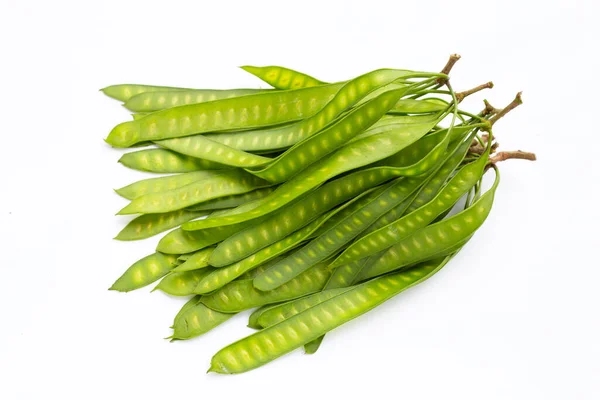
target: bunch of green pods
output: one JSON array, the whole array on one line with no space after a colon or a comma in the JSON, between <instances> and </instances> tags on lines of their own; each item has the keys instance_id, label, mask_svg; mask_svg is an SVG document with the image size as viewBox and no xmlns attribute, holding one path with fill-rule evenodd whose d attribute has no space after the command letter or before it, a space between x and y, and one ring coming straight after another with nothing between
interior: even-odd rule
<instances>
[{"instance_id":1,"label":"bunch of green pods","mask_svg":"<svg viewBox=\"0 0 600 400\"><path fill-rule=\"evenodd\" d=\"M243 70L271 85L272 89L198 89L132 84L113 85L103 89L104 94L121 101L134 114L131 120L116 125L105 141L115 148L136 147L118 160L126 167L153 175L115 191L130 202L117 213L136 215L114 239L126 241L139 240L167 232L159 241L155 252L132 264L109 289L125 293L158 282L154 289L187 300L173 320L171 340L186 340L202 335L242 311L255 308L248 325L258 331L215 353L209 371L221 373L239 373L254 369L302 346L308 354L316 353L326 333L435 274L463 248L489 215L500 180L496 162L511 157L511 153L497 154L491 129L495 122L520 103L520 95L506 109L495 109L488 104L481 113L471 113L458 107L463 98L493 85L489 84L456 94L449 82L449 67L437 73L397 69L379 69L348 80L329 83L289 68L244 66ZM483 191L483 180L488 170L494 172L493 184Z\"/></svg>"}]
</instances>

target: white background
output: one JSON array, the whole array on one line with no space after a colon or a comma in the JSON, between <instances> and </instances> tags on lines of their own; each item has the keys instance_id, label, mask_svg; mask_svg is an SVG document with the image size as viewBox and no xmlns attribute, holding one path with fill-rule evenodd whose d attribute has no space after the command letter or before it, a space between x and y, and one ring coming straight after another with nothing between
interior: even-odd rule
<instances>
[{"instance_id":1,"label":"white background","mask_svg":"<svg viewBox=\"0 0 600 400\"><path fill-rule=\"evenodd\" d=\"M514 399L600 399L600 289L598 185L600 178L597 161L600 12L598 1L337 1L104 1L55 1L5 1L0 8L0 113L1 117L0 192L0 399L64 399L299 398ZM253 372L237 376L205 375L211 356L223 346L249 333L245 313L195 341L170 343L162 339L182 301L145 288L127 295L106 290L133 261L153 251L157 239L124 244L111 240L128 219L112 215L126 203L111 191L143 176L117 164L120 152L109 148L102 140L116 123L129 119L125 109L97 91L103 86L124 82L223 88L261 85L258 80L235 67L241 65L285 65L327 80L343 80L382 66L438 71L453 52L463 56L452 72L453 86L459 91L492 79L497 87L465 102L465 107L478 112L484 96L497 106L507 104L520 89L526 103L496 125L495 131L502 148L536 151L538 162L511 161L501 165L502 181L491 216L464 251L434 278L330 334L314 357L295 352Z\"/></svg>"}]
</instances>

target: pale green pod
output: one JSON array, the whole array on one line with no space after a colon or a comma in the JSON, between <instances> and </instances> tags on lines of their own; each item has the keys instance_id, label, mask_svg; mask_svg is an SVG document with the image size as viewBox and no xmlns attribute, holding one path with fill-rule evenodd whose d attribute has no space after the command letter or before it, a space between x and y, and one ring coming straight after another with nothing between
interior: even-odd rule
<instances>
[{"instance_id":1,"label":"pale green pod","mask_svg":"<svg viewBox=\"0 0 600 400\"><path fill-rule=\"evenodd\" d=\"M379 217L412 195L423 183L425 179L411 178L401 178L390 183L358 209L311 242L254 279L254 286L260 290L271 290L288 281L312 266L334 255L345 245L363 231Z\"/></svg>"},{"instance_id":2,"label":"pale green pod","mask_svg":"<svg viewBox=\"0 0 600 400\"><path fill-rule=\"evenodd\" d=\"M211 161L187 156L167 149L147 149L126 153L120 158L119 162L129 168L142 171L158 173L180 173L205 170L216 170L229 168L228 166Z\"/></svg>"},{"instance_id":3,"label":"pale green pod","mask_svg":"<svg viewBox=\"0 0 600 400\"><path fill-rule=\"evenodd\" d=\"M433 261L405 271L381 277L355 287L268 328L264 329L225 347L213 356L209 371L229 374L246 372L263 365L303 345L316 339L339 326L365 313L397 294L427 279L441 269L448 259Z\"/></svg>"},{"instance_id":4,"label":"pale green pod","mask_svg":"<svg viewBox=\"0 0 600 400\"><path fill-rule=\"evenodd\" d=\"M165 192L151 193L136 197L127 206L120 210L118 214L153 213L159 213L173 211L187 207L205 201L230 195L244 193L252 191L258 188L268 186L268 183L244 171L236 169L230 170L214 171L211 177L195 181L187 185L176 188Z\"/></svg>"},{"instance_id":5,"label":"pale green pod","mask_svg":"<svg viewBox=\"0 0 600 400\"><path fill-rule=\"evenodd\" d=\"M221 313L207 307L202 303L197 300L195 304L188 308L177 318L173 326L174 331L171 337L172 340L187 340L201 335L211 330L217 326L223 323L236 314L229 313ZM197 295L194 299L199 298Z\"/></svg>"},{"instance_id":6,"label":"pale green pod","mask_svg":"<svg viewBox=\"0 0 600 400\"><path fill-rule=\"evenodd\" d=\"M154 141L216 131L254 128L280 124L308 117L318 110L328 96L338 91L341 85L326 85L317 87L288 91L265 92L253 95L180 106L154 112L136 121L128 121L115 126L105 141L115 147L129 147L140 142Z\"/></svg>"},{"instance_id":7,"label":"pale green pod","mask_svg":"<svg viewBox=\"0 0 600 400\"><path fill-rule=\"evenodd\" d=\"M427 98L425 99L402 99L397 102L395 106L390 109L387 113L396 114L426 114L439 112L448 108L448 103L440 99L434 98Z\"/></svg>"},{"instance_id":8,"label":"pale green pod","mask_svg":"<svg viewBox=\"0 0 600 400\"><path fill-rule=\"evenodd\" d=\"M251 173L273 183L278 183L286 180L311 164L334 151L379 120L385 113L407 90L407 88L385 92L377 97L353 109L320 132L316 133L295 145L265 167L248 169Z\"/></svg>"},{"instance_id":9,"label":"pale green pod","mask_svg":"<svg viewBox=\"0 0 600 400\"><path fill-rule=\"evenodd\" d=\"M267 91L266 89L227 89L223 90L211 89L206 89L202 90L196 89L191 90L159 91L141 93L132 97L125 102L124 107L132 111L139 112L152 112L183 105L193 104L248 95L260 93Z\"/></svg>"},{"instance_id":10,"label":"pale green pod","mask_svg":"<svg viewBox=\"0 0 600 400\"><path fill-rule=\"evenodd\" d=\"M277 66L266 66L262 67L250 66L239 67L262 80L277 89L286 90L303 88L317 86L325 84L325 83L306 74L288 68Z\"/></svg>"},{"instance_id":11,"label":"pale green pod","mask_svg":"<svg viewBox=\"0 0 600 400\"><path fill-rule=\"evenodd\" d=\"M171 211L173 212L154 214L147 214L137 217L128 223L119 233L114 239L126 241L145 239L178 226L185 222L208 215L209 211L201 211L195 212L183 210Z\"/></svg>"},{"instance_id":12,"label":"pale green pod","mask_svg":"<svg viewBox=\"0 0 600 400\"><path fill-rule=\"evenodd\" d=\"M438 115L431 119L429 123L417 124L405 126L397 130L371 136L349 144L336 151L318 162L313 164L288 181L282 184L272 193L261 201L260 205L247 212L229 216L224 216L212 218L201 221L193 221L183 224L182 228L186 230L195 230L224 225L229 225L256 218L277 210L307 192L319 186L325 181L334 177L344 172L370 164L392 155L418 140L434 127L442 116Z\"/></svg>"},{"instance_id":13,"label":"pale green pod","mask_svg":"<svg viewBox=\"0 0 600 400\"><path fill-rule=\"evenodd\" d=\"M113 85L106 87L101 90L104 94L112 98L125 102L132 97L141 93L161 91L181 91L190 90L192 89L174 87L162 86L158 86L134 84L119 84L117 85Z\"/></svg>"},{"instance_id":14,"label":"pale green pod","mask_svg":"<svg viewBox=\"0 0 600 400\"><path fill-rule=\"evenodd\" d=\"M449 218L433 224L412 234L391 247L373 264L364 269L358 279L365 280L430 258L459 246L463 241L468 240L483 223L491 210L495 192L499 182L499 176L497 173L496 180L492 187L467 209Z\"/></svg>"},{"instance_id":15,"label":"pale green pod","mask_svg":"<svg viewBox=\"0 0 600 400\"><path fill-rule=\"evenodd\" d=\"M176 296L188 296L194 294L194 289L200 280L211 272L211 268L204 268L195 270L180 272L172 272L165 276L153 290L160 290L168 294Z\"/></svg>"},{"instance_id":16,"label":"pale green pod","mask_svg":"<svg viewBox=\"0 0 600 400\"><path fill-rule=\"evenodd\" d=\"M253 255L258 251L278 242L291 235L302 231L310 235L330 220L338 215L364 196L369 194L372 189L365 189L362 193L350 186L345 186L347 192L356 192L355 198L350 197L342 190L334 190L344 186L339 184L341 182L331 182L329 186L325 185L289 207L283 211L254 224L248 228L232 235L219 244L211 256L210 263L217 267L222 267ZM341 207L327 214L323 214L336 205L350 198L348 202ZM310 227L308 231L303 231L304 227Z\"/></svg>"},{"instance_id":17,"label":"pale green pod","mask_svg":"<svg viewBox=\"0 0 600 400\"><path fill-rule=\"evenodd\" d=\"M266 292L257 290L253 285L251 279L233 281L222 288L210 294L203 296L201 300L205 305L212 309L222 312L237 312L267 304L279 302L296 298L320 291L325 284L330 274L324 262L308 270L294 279L274 290Z\"/></svg>"},{"instance_id":18,"label":"pale green pod","mask_svg":"<svg viewBox=\"0 0 600 400\"><path fill-rule=\"evenodd\" d=\"M220 173L220 171L195 171L197 172L192 172L155 178L151 178L138 181L119 189L114 190L116 193L125 198L131 200L148 194L164 192L176 189L197 181L212 178Z\"/></svg>"},{"instance_id":19,"label":"pale green pod","mask_svg":"<svg viewBox=\"0 0 600 400\"><path fill-rule=\"evenodd\" d=\"M243 168L261 166L269 163L273 161L271 158L265 157L255 154L246 152L226 145L214 140L204 135L195 135L158 141L154 142L160 146L188 156L199 158L226 165L230 167L239 167Z\"/></svg>"},{"instance_id":20,"label":"pale green pod","mask_svg":"<svg viewBox=\"0 0 600 400\"><path fill-rule=\"evenodd\" d=\"M173 272L182 272L196 270L208 267L209 265L208 261L212 252L215 248L211 247L204 249L200 250L191 255L180 265L173 269Z\"/></svg>"},{"instance_id":21,"label":"pale green pod","mask_svg":"<svg viewBox=\"0 0 600 400\"><path fill-rule=\"evenodd\" d=\"M297 314L334 297L351 289L346 287L347 288L342 288L327 290L281 304L270 308L261 313L256 322L263 328L267 328L285 320Z\"/></svg>"},{"instance_id":22,"label":"pale green pod","mask_svg":"<svg viewBox=\"0 0 600 400\"><path fill-rule=\"evenodd\" d=\"M281 258L280 255L286 253L290 249L281 249L283 250L267 254L263 251L262 254L257 253L257 256L251 261L236 263L224 268L216 268L209 274L203 277L194 290L194 294L206 294L222 288L239 277L239 280L253 279L255 270L263 271L267 268L271 266Z\"/></svg>"},{"instance_id":23,"label":"pale green pod","mask_svg":"<svg viewBox=\"0 0 600 400\"><path fill-rule=\"evenodd\" d=\"M194 253L190 253L186 254L183 254L176 259L179 261L180 261L184 262L188 260Z\"/></svg>"},{"instance_id":24,"label":"pale green pod","mask_svg":"<svg viewBox=\"0 0 600 400\"><path fill-rule=\"evenodd\" d=\"M271 304L267 305L257 308L253 311L249 317L248 325L246 325L250 328L258 330L263 329L261 328L263 327L258 324L258 319L262 313L269 309L273 307L277 307L277 306L282 303L274 303L276 304Z\"/></svg>"},{"instance_id":25,"label":"pale green pod","mask_svg":"<svg viewBox=\"0 0 600 400\"><path fill-rule=\"evenodd\" d=\"M415 232L425 227L432 222L445 211L451 209L456 202L474 186L481 177L488 160L487 153L476 161L462 168L434 198L423 207L408 214L396 221L375 231L355 242L345 250L335 261L331 263L330 268L334 268L348 263L380 252L394 245Z\"/></svg>"},{"instance_id":26,"label":"pale green pod","mask_svg":"<svg viewBox=\"0 0 600 400\"><path fill-rule=\"evenodd\" d=\"M180 317L188 310L196 304L197 304L200 299L200 296L193 296L186 302L178 312L174 318L173 324L172 324L170 328L173 329L176 324L177 326Z\"/></svg>"},{"instance_id":27,"label":"pale green pod","mask_svg":"<svg viewBox=\"0 0 600 400\"><path fill-rule=\"evenodd\" d=\"M169 255L156 252L139 260L129 267L123 275L115 281L109 290L114 290L122 292L128 292L148 285L165 276L175 265L177 259L177 255Z\"/></svg>"},{"instance_id":28,"label":"pale green pod","mask_svg":"<svg viewBox=\"0 0 600 400\"><path fill-rule=\"evenodd\" d=\"M267 196L276 189L273 186L259 189L246 193L222 197L200 203L187 208L188 211L218 210L236 207L257 200L259 200Z\"/></svg>"},{"instance_id":29,"label":"pale green pod","mask_svg":"<svg viewBox=\"0 0 600 400\"><path fill-rule=\"evenodd\" d=\"M132 118L134 121L142 118L146 116L148 114L144 113L133 113L135 114L131 114Z\"/></svg>"},{"instance_id":30,"label":"pale green pod","mask_svg":"<svg viewBox=\"0 0 600 400\"><path fill-rule=\"evenodd\" d=\"M261 273L274 262L276 262L276 260L280 257L277 257L277 259L270 260L270 261L260 265L247 271L235 279L238 280L252 279L259 273Z\"/></svg>"},{"instance_id":31,"label":"pale green pod","mask_svg":"<svg viewBox=\"0 0 600 400\"><path fill-rule=\"evenodd\" d=\"M454 147L439 168L421 189L407 209L405 213L411 213L433 199L451 175L459 166L462 163L471 143L472 135L469 135L466 140L456 143Z\"/></svg>"},{"instance_id":32,"label":"pale green pod","mask_svg":"<svg viewBox=\"0 0 600 400\"><path fill-rule=\"evenodd\" d=\"M256 252L244 259L224 267L218 268L212 273L204 278L198 285L194 292L199 294L208 293L221 287L238 277L245 275L249 278L253 278L262 273L272 266L275 262L279 261L281 255L286 253L292 250L314 235L314 234L326 222L340 211L352 204L357 199L354 199L343 206L339 208L321 216L303 228L292 233L288 236ZM253 274L247 275L249 271L253 271Z\"/></svg>"},{"instance_id":33,"label":"pale green pod","mask_svg":"<svg viewBox=\"0 0 600 400\"><path fill-rule=\"evenodd\" d=\"M248 227L256 223L260 223L262 219L247 221L237 224L211 228L195 231L185 231L180 228L171 231L160 240L157 246L157 251L163 252L167 254L179 254L193 252L204 248L210 246L223 240L235 233Z\"/></svg>"},{"instance_id":34,"label":"pale green pod","mask_svg":"<svg viewBox=\"0 0 600 400\"><path fill-rule=\"evenodd\" d=\"M319 132L341 115L355 106L368 99L370 95L396 89L399 87L388 85L398 79L411 77L412 71L381 69L365 74L343 84L338 92L334 94L318 112L308 118L304 119L293 124L243 133L238 133L233 136L213 135L208 136L211 140L218 141L224 144L227 142L229 146L250 151L280 149L289 147ZM402 89L407 95L417 86L409 86Z\"/></svg>"}]
</instances>

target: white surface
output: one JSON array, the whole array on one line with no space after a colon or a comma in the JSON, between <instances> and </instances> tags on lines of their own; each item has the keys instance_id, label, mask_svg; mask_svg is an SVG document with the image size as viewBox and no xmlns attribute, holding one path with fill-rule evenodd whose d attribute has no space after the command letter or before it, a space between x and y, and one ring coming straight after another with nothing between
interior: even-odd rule
<instances>
[{"instance_id":1,"label":"white surface","mask_svg":"<svg viewBox=\"0 0 600 400\"><path fill-rule=\"evenodd\" d=\"M600 17L598 1L393 1L329 2L295 1L86 2L58 1L3 2L0 7L2 151L1 157L0 240L2 248L0 304L0 399L41 399L307 398L506 399L600 399L599 236L597 138ZM382 66L438 71L453 51L464 56L451 73L457 91L492 79L497 87L464 103L477 111L484 96L498 106L508 103L519 89L524 91L525 104L499 123L495 132L503 149L535 150L540 161L533 163L515 161L502 164L502 180L491 217L463 252L433 279L329 335L317 355L305 357L300 350L251 373L232 377L205 374L212 354L225 345L249 333L245 314L196 340L171 344L162 339L182 301L145 289L125 295L106 290L129 264L153 250L157 239L125 244L110 240L127 220L112 215L126 203L111 191L142 176L115 163L120 154L102 142L113 125L129 117L122 107L96 90L107 85L128 82L219 88L260 85L258 81L235 67L243 64L290 66L326 80L344 79Z\"/></svg>"}]
</instances>

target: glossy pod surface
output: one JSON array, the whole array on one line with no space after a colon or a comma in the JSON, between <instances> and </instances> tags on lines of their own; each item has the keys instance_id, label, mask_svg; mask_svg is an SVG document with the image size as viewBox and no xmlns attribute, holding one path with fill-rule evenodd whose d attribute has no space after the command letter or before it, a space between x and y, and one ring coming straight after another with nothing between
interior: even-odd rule
<instances>
[{"instance_id":1,"label":"glossy pod surface","mask_svg":"<svg viewBox=\"0 0 600 400\"><path fill-rule=\"evenodd\" d=\"M410 75L411 71L383 69L365 74L343 84L337 93L334 93L316 113L310 117L292 124L251 132L235 134L231 136L211 135L210 139L224 143L236 148L255 151L260 150L279 149L289 147L307 138L320 131L345 112L368 99L399 87L388 85L396 80ZM408 93L413 87L402 87L402 91Z\"/></svg>"},{"instance_id":2,"label":"glossy pod surface","mask_svg":"<svg viewBox=\"0 0 600 400\"><path fill-rule=\"evenodd\" d=\"M204 268L209 266L208 261L212 252L215 249L211 247L197 251L184 260L184 262L175 268L174 267L173 272L180 272L196 270Z\"/></svg>"},{"instance_id":3,"label":"glossy pod surface","mask_svg":"<svg viewBox=\"0 0 600 400\"><path fill-rule=\"evenodd\" d=\"M367 202L354 212L314 240L254 279L254 285L260 290L271 290L288 281L317 263L335 254L347 243L363 231L378 218L397 204L402 202L421 186L423 179L402 178L395 181L375 197Z\"/></svg>"},{"instance_id":4,"label":"glossy pod surface","mask_svg":"<svg viewBox=\"0 0 600 400\"><path fill-rule=\"evenodd\" d=\"M300 275L286 284L281 286L275 290L265 292L257 290L252 283L252 279L234 281L213 293L203 296L201 301L207 306L212 309L223 312L237 312L271 303L275 303L300 297L309 294L314 293L322 289L330 275L325 264L320 264Z\"/></svg>"},{"instance_id":5,"label":"glossy pod surface","mask_svg":"<svg viewBox=\"0 0 600 400\"><path fill-rule=\"evenodd\" d=\"M255 252L247 258L224 267L218 268L212 273L201 281L195 290L195 293L201 294L210 292L219 288L236 278L251 271L255 272L255 276L261 274L277 262L280 258L279 256L292 250L311 237L325 223L348 205L345 205L339 208L321 216L305 227L294 232L282 239L260 250ZM279 258L270 262L266 262L275 258ZM261 266L260 271L257 267ZM214 261L210 262L215 265Z\"/></svg>"},{"instance_id":6,"label":"glossy pod surface","mask_svg":"<svg viewBox=\"0 0 600 400\"><path fill-rule=\"evenodd\" d=\"M377 122L385 113L390 106L394 104L406 90L402 89L384 93L377 97L352 110L325 129L311 136L294 146L267 166L261 169L254 169L248 170L253 174L274 183L282 182L341 146L358 134Z\"/></svg>"},{"instance_id":7,"label":"glossy pod surface","mask_svg":"<svg viewBox=\"0 0 600 400\"><path fill-rule=\"evenodd\" d=\"M119 162L129 168L142 171L158 173L180 173L204 170L215 170L228 168L228 166L207 160L187 156L165 149L145 149L124 154L119 160Z\"/></svg>"},{"instance_id":8,"label":"glossy pod surface","mask_svg":"<svg viewBox=\"0 0 600 400\"><path fill-rule=\"evenodd\" d=\"M236 207L247 203L253 201L261 199L267 196L274 191L275 187L266 187L249 192L236 195L226 196L196 204L187 208L188 211L193 211L216 210Z\"/></svg>"},{"instance_id":9,"label":"glossy pod surface","mask_svg":"<svg viewBox=\"0 0 600 400\"><path fill-rule=\"evenodd\" d=\"M265 364L317 338L343 324L363 314L397 294L427 279L439 270L444 264L444 260L437 260L409 270L378 278L355 287L268 328L262 330L236 342L222 349L213 356L209 371L228 374L245 372Z\"/></svg>"},{"instance_id":10,"label":"glossy pod surface","mask_svg":"<svg viewBox=\"0 0 600 400\"><path fill-rule=\"evenodd\" d=\"M138 181L119 189L116 189L115 192L126 199L132 200L147 194L164 192L182 187L194 182L215 177L219 174L219 172L213 171L198 171L166 176L155 178L151 178Z\"/></svg>"},{"instance_id":11,"label":"glossy pod surface","mask_svg":"<svg viewBox=\"0 0 600 400\"><path fill-rule=\"evenodd\" d=\"M171 272L162 279L156 287L155 290L160 290L168 294L176 296L186 296L194 294L194 289L200 280L211 272L211 268L204 268L200 269L181 272Z\"/></svg>"},{"instance_id":12,"label":"glossy pod surface","mask_svg":"<svg viewBox=\"0 0 600 400\"><path fill-rule=\"evenodd\" d=\"M256 322L263 328L269 327L285 320L297 314L334 297L350 289L348 288L340 288L336 289L326 290L314 294L284 303L270 308L261 313Z\"/></svg>"},{"instance_id":13,"label":"glossy pod surface","mask_svg":"<svg viewBox=\"0 0 600 400\"><path fill-rule=\"evenodd\" d=\"M280 212L269 215L263 221L252 224L246 229L238 232L223 241L217 248L212 256L211 263L216 266L222 266L238 261L302 228L319 216L340 204L360 195L387 178L385 174L368 172L350 175L328 183L302 197L298 201L283 208Z\"/></svg>"},{"instance_id":14,"label":"glossy pod surface","mask_svg":"<svg viewBox=\"0 0 600 400\"><path fill-rule=\"evenodd\" d=\"M375 254L394 245L403 239L428 225L446 210L451 208L463 195L474 186L481 177L488 159L487 154L475 162L463 167L431 201L421 208L378 230L355 242L344 251L329 267L333 268Z\"/></svg>"},{"instance_id":15,"label":"glossy pod surface","mask_svg":"<svg viewBox=\"0 0 600 400\"><path fill-rule=\"evenodd\" d=\"M325 83L306 74L288 68L277 66L266 66L262 67L252 66L242 66L241 68L246 71L262 80L277 89L286 90L303 88L317 86L325 84Z\"/></svg>"},{"instance_id":16,"label":"glossy pod surface","mask_svg":"<svg viewBox=\"0 0 600 400\"><path fill-rule=\"evenodd\" d=\"M198 135L194 136L190 136L157 141L158 145L188 156L200 158L232 167L253 167L267 164L273 160L270 158L247 152L228 146L203 135Z\"/></svg>"},{"instance_id":17,"label":"glossy pod surface","mask_svg":"<svg viewBox=\"0 0 600 400\"><path fill-rule=\"evenodd\" d=\"M225 171L216 172L209 178L197 180L186 185L164 192L146 194L133 199L130 204L119 211L119 214L152 213L168 212L181 209L208 200L225 196L249 192L261 187L268 186L266 182L241 170L223 170Z\"/></svg>"},{"instance_id":18,"label":"glossy pod surface","mask_svg":"<svg viewBox=\"0 0 600 400\"><path fill-rule=\"evenodd\" d=\"M106 140L111 145L115 147L129 147L137 143L186 136L194 134L226 130L252 128L278 124L305 118L319 109L319 102L326 98L328 94L333 94L339 89L339 85L326 85L317 87L288 91L278 91L262 93L235 98L225 99L170 108L152 113L141 119L122 123L113 128Z\"/></svg>"},{"instance_id":19,"label":"glossy pod surface","mask_svg":"<svg viewBox=\"0 0 600 400\"><path fill-rule=\"evenodd\" d=\"M123 240L123 241L144 239L178 226L185 222L208 215L208 211L203 211L195 212L183 210L178 210L173 212L154 214L147 214L137 217L128 223L119 233L115 238L117 240Z\"/></svg>"},{"instance_id":20,"label":"glossy pod surface","mask_svg":"<svg viewBox=\"0 0 600 400\"><path fill-rule=\"evenodd\" d=\"M233 313L221 313L213 310L207 307L199 301L199 295L191 300L192 304L185 309L175 320L173 327L174 332L170 338L174 340L187 340L201 335L211 330L226 321L234 315Z\"/></svg>"},{"instance_id":21,"label":"glossy pod surface","mask_svg":"<svg viewBox=\"0 0 600 400\"><path fill-rule=\"evenodd\" d=\"M232 89L220 90L198 89L180 90L160 91L146 92L135 95L126 101L124 105L127 109L137 112L152 112L172 107L199 103L242 96L264 92L264 89Z\"/></svg>"},{"instance_id":22,"label":"glossy pod surface","mask_svg":"<svg viewBox=\"0 0 600 400\"><path fill-rule=\"evenodd\" d=\"M437 115L426 123L404 126L397 130L371 136L349 144L310 166L288 181L282 184L270 195L262 200L260 205L249 211L232 216L218 217L201 221L194 221L183 224L183 229L194 230L215 226L233 224L259 217L282 207L301 195L313 189L329 179L349 170L373 163L397 152L419 139L435 126L441 116Z\"/></svg>"},{"instance_id":23,"label":"glossy pod surface","mask_svg":"<svg viewBox=\"0 0 600 400\"><path fill-rule=\"evenodd\" d=\"M467 209L449 218L428 226L405 238L390 248L372 265L364 269L358 279L363 280L386 273L405 266L428 259L455 247L463 241L468 240L483 223L491 210L495 192L499 182L499 176L496 174L496 180L492 188L485 193Z\"/></svg>"},{"instance_id":24,"label":"glossy pod surface","mask_svg":"<svg viewBox=\"0 0 600 400\"><path fill-rule=\"evenodd\" d=\"M129 267L121 277L113 284L109 290L114 290L122 292L126 292L141 288L154 282L169 273L176 264L177 255L168 255L156 252L139 260Z\"/></svg>"},{"instance_id":25,"label":"glossy pod surface","mask_svg":"<svg viewBox=\"0 0 600 400\"><path fill-rule=\"evenodd\" d=\"M141 93L161 91L169 90L170 91L180 91L193 90L191 89L163 86L142 85L138 84L119 84L106 87L101 90L103 93L112 98L125 102L132 97Z\"/></svg>"}]
</instances>

